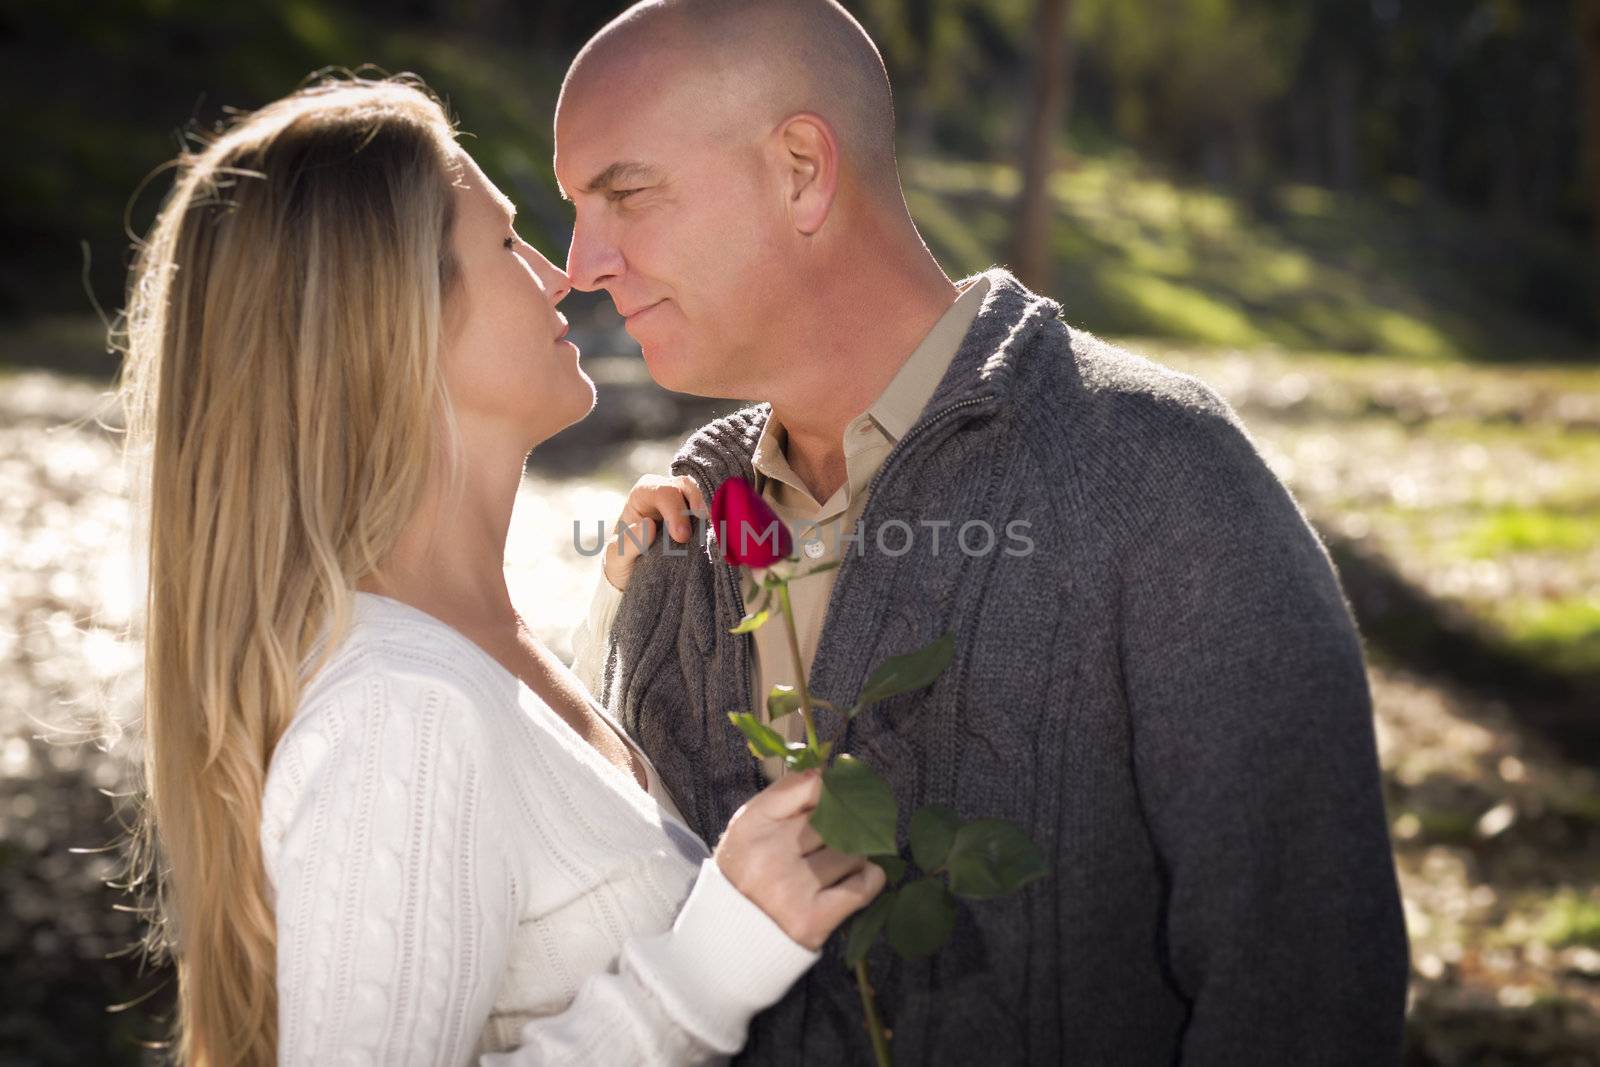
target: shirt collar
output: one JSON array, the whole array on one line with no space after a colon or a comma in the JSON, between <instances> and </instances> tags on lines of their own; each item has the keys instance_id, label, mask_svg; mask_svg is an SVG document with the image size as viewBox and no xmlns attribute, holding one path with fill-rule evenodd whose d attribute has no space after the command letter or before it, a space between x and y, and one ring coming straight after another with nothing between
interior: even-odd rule
<instances>
[{"instance_id":1,"label":"shirt collar","mask_svg":"<svg viewBox=\"0 0 1600 1067\"><path fill-rule=\"evenodd\" d=\"M896 373L882 394L869 406L866 413L875 422L890 445L897 441L915 422L936 391L990 288L990 278L981 274L969 282ZM770 416L763 426L752 457L757 492L765 492L767 479L775 479L804 493L804 483L788 464L783 449L786 438L779 420Z\"/></svg>"},{"instance_id":2,"label":"shirt collar","mask_svg":"<svg viewBox=\"0 0 1600 1067\"><path fill-rule=\"evenodd\" d=\"M897 441L913 426L940 384L990 288L990 280L981 274L967 285L897 372L883 392L868 408L868 412L892 441Z\"/></svg>"}]
</instances>

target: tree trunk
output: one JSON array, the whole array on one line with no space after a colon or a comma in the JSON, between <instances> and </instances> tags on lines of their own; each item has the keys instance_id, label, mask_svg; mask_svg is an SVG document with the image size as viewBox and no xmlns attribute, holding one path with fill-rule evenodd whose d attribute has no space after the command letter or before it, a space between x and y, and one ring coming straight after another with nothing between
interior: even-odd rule
<instances>
[{"instance_id":1,"label":"tree trunk","mask_svg":"<svg viewBox=\"0 0 1600 1067\"><path fill-rule=\"evenodd\" d=\"M1038 0L1036 50L1024 136L1022 185L1014 216L1015 220L1011 241L1011 268L1024 283L1036 291L1047 291L1051 285L1050 264L1052 198L1049 186L1054 170L1056 144L1068 106L1074 59L1069 24L1072 0Z\"/></svg>"},{"instance_id":2,"label":"tree trunk","mask_svg":"<svg viewBox=\"0 0 1600 1067\"><path fill-rule=\"evenodd\" d=\"M1586 59L1585 81L1586 141L1587 174L1592 231L1595 245L1600 249L1600 0L1578 0L1580 34Z\"/></svg>"},{"instance_id":3,"label":"tree trunk","mask_svg":"<svg viewBox=\"0 0 1600 1067\"><path fill-rule=\"evenodd\" d=\"M1354 191L1358 181L1357 139L1358 69L1349 57L1339 56L1330 63L1327 85L1327 129L1332 187L1342 191Z\"/></svg>"}]
</instances>

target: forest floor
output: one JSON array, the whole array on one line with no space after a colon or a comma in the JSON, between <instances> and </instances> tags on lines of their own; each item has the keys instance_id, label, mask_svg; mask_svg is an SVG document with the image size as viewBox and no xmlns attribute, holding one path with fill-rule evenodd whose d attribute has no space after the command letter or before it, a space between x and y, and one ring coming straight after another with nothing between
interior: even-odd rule
<instances>
[{"instance_id":1,"label":"forest floor","mask_svg":"<svg viewBox=\"0 0 1600 1067\"><path fill-rule=\"evenodd\" d=\"M1264 346L1228 351L1134 341L1137 351L1208 381L1231 401L1273 469L1287 482L1332 551L1366 639L1388 806L1414 956L1408 1065L1600 1064L1600 476L1600 370L1307 354ZM126 490L114 436L92 422L105 386L97 379L15 368L0 371L0 894L10 914L0 933L0 1063L139 1063L136 1041L154 1037L170 992L163 972L140 974L131 954L106 958L134 941L135 916L113 909L126 899L102 884L117 871L112 854L69 851L108 845L118 834L112 795L130 786L116 745L71 742L71 730L132 707L136 650L118 640L132 605ZM574 525L610 520L634 475L663 469L684 429L719 408L661 394L634 359L588 360L602 390L597 414L535 455L518 501L508 571L523 616L560 652L591 590L595 563L574 549ZM123 1011L106 1008L150 996Z\"/></svg>"}]
</instances>

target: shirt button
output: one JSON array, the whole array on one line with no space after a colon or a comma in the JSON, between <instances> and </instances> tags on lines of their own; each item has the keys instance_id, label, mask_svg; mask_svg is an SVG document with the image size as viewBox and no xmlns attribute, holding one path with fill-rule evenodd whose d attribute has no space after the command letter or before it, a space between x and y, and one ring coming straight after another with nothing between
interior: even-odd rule
<instances>
[{"instance_id":1,"label":"shirt button","mask_svg":"<svg viewBox=\"0 0 1600 1067\"><path fill-rule=\"evenodd\" d=\"M804 546L804 551L807 556L812 559L818 559L824 554L824 545L819 541L809 541Z\"/></svg>"}]
</instances>

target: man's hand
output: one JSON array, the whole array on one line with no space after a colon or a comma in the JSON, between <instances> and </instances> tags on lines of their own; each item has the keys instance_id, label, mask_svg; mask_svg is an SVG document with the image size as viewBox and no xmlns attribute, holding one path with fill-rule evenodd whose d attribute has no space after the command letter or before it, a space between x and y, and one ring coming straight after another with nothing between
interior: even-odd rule
<instances>
[{"instance_id":1,"label":"man's hand","mask_svg":"<svg viewBox=\"0 0 1600 1067\"><path fill-rule=\"evenodd\" d=\"M658 530L663 523L674 541L686 544L692 535L691 510L705 516L708 512L703 496L693 480L686 476L666 476L650 474L640 478L627 497L619 521L625 528L604 552L603 569L607 581L619 591L624 590L636 560L653 542Z\"/></svg>"}]
</instances>

